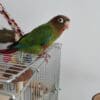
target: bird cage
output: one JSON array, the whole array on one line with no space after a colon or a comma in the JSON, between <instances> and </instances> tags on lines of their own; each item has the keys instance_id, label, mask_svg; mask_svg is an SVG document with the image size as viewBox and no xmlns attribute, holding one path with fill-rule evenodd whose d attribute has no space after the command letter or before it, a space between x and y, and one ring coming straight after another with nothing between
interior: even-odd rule
<instances>
[{"instance_id":1,"label":"bird cage","mask_svg":"<svg viewBox=\"0 0 100 100\"><path fill-rule=\"evenodd\" d=\"M38 60L36 55L20 52L18 51L12 54L7 55L7 54L4 55L0 54L0 100L2 99L3 100L58 100L59 83L60 65L61 46L61 45L62 44L56 43L47 49L47 54L45 54L43 58L38 58ZM46 55L49 55L46 59L45 58Z\"/></svg>"}]
</instances>

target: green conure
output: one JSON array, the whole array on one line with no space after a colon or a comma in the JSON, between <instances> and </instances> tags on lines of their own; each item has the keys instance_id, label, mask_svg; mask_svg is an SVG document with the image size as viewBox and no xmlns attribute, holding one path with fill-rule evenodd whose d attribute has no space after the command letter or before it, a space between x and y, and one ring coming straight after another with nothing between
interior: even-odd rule
<instances>
[{"instance_id":1,"label":"green conure","mask_svg":"<svg viewBox=\"0 0 100 100\"><path fill-rule=\"evenodd\" d=\"M41 54L44 50L54 43L55 40L62 34L64 30L68 28L69 23L70 19L67 17L63 15L60 15L56 16L46 23L42 25L41 25L33 30L29 33L21 37L21 39L17 42L15 42L12 46L11 44L8 48L8 50L3 50L5 51L1 50L0 52L3 53L12 53L12 52L17 50L25 52L37 54Z\"/></svg>"}]
</instances>

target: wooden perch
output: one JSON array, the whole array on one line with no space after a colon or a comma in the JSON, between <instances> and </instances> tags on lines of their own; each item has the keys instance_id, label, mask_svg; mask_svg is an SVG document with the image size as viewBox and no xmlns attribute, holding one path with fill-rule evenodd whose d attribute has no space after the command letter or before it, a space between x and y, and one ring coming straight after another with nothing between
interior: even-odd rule
<instances>
[{"instance_id":1,"label":"wooden perch","mask_svg":"<svg viewBox=\"0 0 100 100\"><path fill-rule=\"evenodd\" d=\"M15 35L14 31L13 30L9 30L4 28L5 29L0 30L0 43L15 42L16 42Z\"/></svg>"}]
</instances>

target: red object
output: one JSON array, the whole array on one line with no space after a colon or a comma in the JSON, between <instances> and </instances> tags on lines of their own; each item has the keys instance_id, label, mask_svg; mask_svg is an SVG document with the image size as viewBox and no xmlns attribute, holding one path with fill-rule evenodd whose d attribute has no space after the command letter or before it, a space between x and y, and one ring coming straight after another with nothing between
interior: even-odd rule
<instances>
[{"instance_id":1,"label":"red object","mask_svg":"<svg viewBox=\"0 0 100 100\"><path fill-rule=\"evenodd\" d=\"M17 51L17 49L11 49L13 50L6 49L2 49L4 50L0 50L0 53L3 54L9 54L13 53Z\"/></svg>"}]
</instances>

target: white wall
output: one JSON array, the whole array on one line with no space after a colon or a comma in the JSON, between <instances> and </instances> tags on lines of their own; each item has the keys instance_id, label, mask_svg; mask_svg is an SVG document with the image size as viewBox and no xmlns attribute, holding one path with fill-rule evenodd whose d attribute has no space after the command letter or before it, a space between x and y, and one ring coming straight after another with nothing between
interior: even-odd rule
<instances>
[{"instance_id":1,"label":"white wall","mask_svg":"<svg viewBox=\"0 0 100 100\"><path fill-rule=\"evenodd\" d=\"M53 16L57 15L58 14L63 14L69 16L71 19L70 31L65 31L63 35L58 41L62 43L63 43L62 52L62 56L61 77L61 86L62 90L60 93L59 100L91 100L91 98L95 93L100 92L100 81L99 79L100 73L100 27L100 2L99 0L0 0L6 7L7 9L14 18L18 21L24 32L28 32L29 31L40 24L45 22ZM2 27L4 21L0 20L0 26L2 22Z\"/></svg>"}]
</instances>

